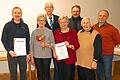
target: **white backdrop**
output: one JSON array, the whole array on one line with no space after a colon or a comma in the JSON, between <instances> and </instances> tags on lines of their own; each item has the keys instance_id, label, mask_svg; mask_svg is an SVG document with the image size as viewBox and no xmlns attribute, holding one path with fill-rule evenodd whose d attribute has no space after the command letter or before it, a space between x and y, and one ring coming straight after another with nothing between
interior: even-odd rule
<instances>
[{"instance_id":1,"label":"white backdrop","mask_svg":"<svg viewBox=\"0 0 120 80\"><path fill-rule=\"evenodd\" d=\"M27 23L29 27L31 33L36 27L36 19L37 15L41 13L45 13L44 8L44 4L48 1L46 0L0 0L0 38L1 40L1 34L5 23L11 20L12 16L11 15L11 11L13 7L18 6L22 8L23 13L23 17L22 17L25 23ZM47 0L53 2L55 9L54 8L54 13L58 15L66 15L70 16L70 10L71 6L75 4L76 2L77 4L77 0ZM7 61L1 61L0 64L0 74L1 72L4 73L8 72L8 66ZM0 55L1 54L3 54L5 50L0 40ZM51 67L53 67L53 63L51 61L52 65L51 63Z\"/></svg>"},{"instance_id":2,"label":"white backdrop","mask_svg":"<svg viewBox=\"0 0 120 80\"><path fill-rule=\"evenodd\" d=\"M55 9L54 8L54 13L58 15L66 15L70 16L70 9L73 4L77 3L77 0L0 0L0 37L1 39L1 34L5 23L11 20L12 16L11 15L11 11L13 7L18 6L22 8L23 13L23 17L22 18L24 19L24 23L25 22L29 25L30 33L35 27L36 29L36 19L37 15L41 13L45 13L44 8L44 4L48 1L49 1L53 2ZM6 49L4 49L2 44L0 40L0 51L4 51Z\"/></svg>"},{"instance_id":3,"label":"white backdrop","mask_svg":"<svg viewBox=\"0 0 120 80\"><path fill-rule=\"evenodd\" d=\"M25 22L29 25L30 31L31 32L35 27L36 29L36 16L40 13L45 13L44 10L44 5L46 1L50 1L53 2L55 9L54 8L54 13L60 15L68 15L70 18L71 11L70 11L72 6L75 4L79 4L80 5L82 9L81 16L89 16L91 18L92 22L96 22L97 14L97 12L101 9L105 9L109 10L110 14L110 16L108 20L108 21L114 25L120 30L120 18L119 14L120 14L119 6L120 0L0 0L0 37L1 39L1 35L3 27L6 22L10 21L12 17L11 15L11 11L14 6L20 6L22 8L23 12L23 18ZM2 44L0 40L0 51L4 51L6 49L4 49Z\"/></svg>"},{"instance_id":4,"label":"white backdrop","mask_svg":"<svg viewBox=\"0 0 120 80\"><path fill-rule=\"evenodd\" d=\"M80 4L80 5L82 9L81 16L89 16L92 20L92 22L95 22L96 20L96 18L98 10L103 9L108 9L110 12L110 16L109 20L111 24L112 23L116 26L118 27L116 28L120 28L120 15L119 17L120 13L119 6L120 0L51 0L53 2L55 8L54 13L60 15L66 15L70 16L71 12L70 14L71 7L75 4ZM1 40L1 34L5 23L11 20L12 16L11 15L11 11L14 6L18 6L22 8L23 14L23 18L25 23L26 22L29 26L30 31L31 33L33 29L36 28L36 18L39 13L45 13L44 10L44 5L47 0L4 0L0 0L0 38ZM0 72L4 72L6 69L8 72L8 67L6 63L7 62L0 62L0 69L3 69L1 70L0 71ZM4 49L2 44L0 40L0 53L0 54L4 52L1 52L6 50ZM48 0L49 2L50 0ZM52 66L53 68L53 65ZM7 67L4 67L5 66Z\"/></svg>"}]
</instances>

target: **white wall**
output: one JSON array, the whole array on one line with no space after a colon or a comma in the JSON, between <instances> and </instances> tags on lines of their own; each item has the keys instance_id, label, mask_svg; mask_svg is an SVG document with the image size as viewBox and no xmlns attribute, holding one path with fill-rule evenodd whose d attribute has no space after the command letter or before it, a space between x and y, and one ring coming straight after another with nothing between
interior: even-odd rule
<instances>
[{"instance_id":1,"label":"white wall","mask_svg":"<svg viewBox=\"0 0 120 80\"><path fill-rule=\"evenodd\" d=\"M46 1L50 1L53 2L55 8L54 13L60 15L68 15L70 18L71 14L71 10L70 12L72 6L75 4L79 4L80 5L82 10L81 15L81 16L85 17L83 16L90 16L92 21L93 22L97 22L97 12L102 9L106 9L109 10L110 14L110 16L108 20L108 21L114 25L120 30L120 25L119 20L120 22L120 15L119 17L120 12L119 7L120 0L0 0L0 12L1 10L0 15L0 37L1 39L1 35L3 27L6 22L10 21L12 17L11 15L11 11L14 6L20 6L22 8L23 12L23 18L25 22L29 25L30 31L31 32L35 27L36 29L36 16L40 13L45 13L44 9L44 5ZM2 45L1 40L0 42L0 51L1 51L5 50Z\"/></svg>"},{"instance_id":2,"label":"white wall","mask_svg":"<svg viewBox=\"0 0 120 80\"><path fill-rule=\"evenodd\" d=\"M110 15L108 21L114 25L120 30L120 10L119 9L120 5L119 7L120 0L77 0L79 5L81 6L82 10L82 11L81 15L84 16L90 16L93 22L96 22L97 18L97 14L99 10L104 9L110 10L109 11Z\"/></svg>"},{"instance_id":3,"label":"white wall","mask_svg":"<svg viewBox=\"0 0 120 80\"><path fill-rule=\"evenodd\" d=\"M70 18L70 12L71 8L74 4L78 4L80 5L82 9L81 16L90 16L92 20L92 22L96 22L97 14L97 12L101 9L108 9L110 13L110 17L108 21L113 24L118 28L120 29L120 18L119 14L120 14L119 6L120 0L51 0L54 4L55 8L54 13L60 15L68 15ZM1 35L3 27L6 22L10 21L12 17L11 14L11 9L15 6L20 6L22 8L23 12L23 18L25 22L29 25L30 31L32 31L35 27L36 29L36 16L40 13L45 13L44 10L44 5L47 0L0 0L0 37L1 39ZM0 62L0 69L2 69L2 72L6 69L8 69L7 66L6 62ZM4 51L5 50L2 45L1 41L0 41L0 53L2 53L1 51ZM4 67L5 65L7 67ZM2 68L6 68L4 69Z\"/></svg>"},{"instance_id":4,"label":"white wall","mask_svg":"<svg viewBox=\"0 0 120 80\"><path fill-rule=\"evenodd\" d=\"M23 16L24 22L25 22L29 25L30 31L31 33L33 29L36 28L36 19L37 15L41 13L45 13L44 9L44 5L47 0L0 0L0 12L1 10L0 15L0 37L1 39L1 34L5 23L11 20L12 16L11 15L11 11L14 6L19 6L21 7L23 12ZM76 1L78 0L51 0L51 2L53 2L55 8L54 13L60 15L66 15L70 16L70 8L73 4L77 3ZM4 73L8 72L8 68L7 61L1 61L0 64L0 74L1 72ZM6 51L5 50L0 40L0 54L5 53L2 51ZM51 64L51 67L53 67L53 64Z\"/></svg>"},{"instance_id":5,"label":"white wall","mask_svg":"<svg viewBox=\"0 0 120 80\"><path fill-rule=\"evenodd\" d=\"M44 5L46 1L49 1L53 2L55 9L54 8L54 13L60 15L66 15L70 16L70 8L73 4L77 3L77 0L0 0L0 12L1 10L0 15L0 37L1 39L1 34L5 23L11 20L12 16L11 15L11 11L14 6L20 6L22 8L23 14L23 18L25 22L29 25L30 31L31 32L35 27L36 29L36 19L37 15L41 13L45 13L44 9ZM0 40L0 51L4 51L6 49L4 49L2 44Z\"/></svg>"}]
</instances>

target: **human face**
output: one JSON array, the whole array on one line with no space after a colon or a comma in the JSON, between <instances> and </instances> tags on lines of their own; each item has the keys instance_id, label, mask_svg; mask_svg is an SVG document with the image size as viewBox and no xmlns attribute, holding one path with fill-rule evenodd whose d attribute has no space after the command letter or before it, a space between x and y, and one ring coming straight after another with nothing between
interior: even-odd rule
<instances>
[{"instance_id":1,"label":"human face","mask_svg":"<svg viewBox=\"0 0 120 80\"><path fill-rule=\"evenodd\" d=\"M86 31L90 30L91 26L90 19L88 18L86 18L82 20L81 24L84 30L85 31Z\"/></svg>"},{"instance_id":2,"label":"human face","mask_svg":"<svg viewBox=\"0 0 120 80\"><path fill-rule=\"evenodd\" d=\"M17 8L15 8L14 10L13 8L12 15L15 21L20 21L21 17L22 17L22 13L21 9Z\"/></svg>"},{"instance_id":3,"label":"human face","mask_svg":"<svg viewBox=\"0 0 120 80\"><path fill-rule=\"evenodd\" d=\"M76 18L80 16L80 12L79 8L75 7L74 7L71 12L72 16Z\"/></svg>"},{"instance_id":4,"label":"human face","mask_svg":"<svg viewBox=\"0 0 120 80\"><path fill-rule=\"evenodd\" d=\"M104 11L102 11L98 13L98 22L101 23L105 23L108 18L108 13Z\"/></svg>"},{"instance_id":5,"label":"human face","mask_svg":"<svg viewBox=\"0 0 120 80\"><path fill-rule=\"evenodd\" d=\"M61 19L59 22L61 29L66 29L68 25L68 21L65 19Z\"/></svg>"},{"instance_id":6,"label":"human face","mask_svg":"<svg viewBox=\"0 0 120 80\"><path fill-rule=\"evenodd\" d=\"M37 21L38 26L41 28L43 28L44 27L46 23L44 18L39 18Z\"/></svg>"},{"instance_id":7,"label":"human face","mask_svg":"<svg viewBox=\"0 0 120 80\"><path fill-rule=\"evenodd\" d=\"M52 3L46 3L45 6L45 8L44 8L46 12L47 15L52 15L54 8Z\"/></svg>"}]
</instances>

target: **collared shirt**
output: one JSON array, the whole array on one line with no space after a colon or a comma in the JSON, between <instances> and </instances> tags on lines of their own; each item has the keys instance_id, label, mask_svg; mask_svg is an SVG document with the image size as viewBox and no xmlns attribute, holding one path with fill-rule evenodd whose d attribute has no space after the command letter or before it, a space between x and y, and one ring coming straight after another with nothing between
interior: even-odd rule
<instances>
[{"instance_id":1,"label":"collared shirt","mask_svg":"<svg viewBox=\"0 0 120 80\"><path fill-rule=\"evenodd\" d=\"M50 23L50 19L48 15L47 18L47 20L49 25L52 25ZM52 17L52 22L54 22L54 19L52 14L51 19Z\"/></svg>"}]
</instances>

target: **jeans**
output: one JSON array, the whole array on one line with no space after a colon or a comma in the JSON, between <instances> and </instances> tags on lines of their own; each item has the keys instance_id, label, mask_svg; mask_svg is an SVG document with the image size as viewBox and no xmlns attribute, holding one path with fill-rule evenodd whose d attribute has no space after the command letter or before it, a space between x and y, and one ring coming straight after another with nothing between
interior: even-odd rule
<instances>
[{"instance_id":1,"label":"jeans","mask_svg":"<svg viewBox=\"0 0 120 80\"><path fill-rule=\"evenodd\" d=\"M112 65L113 55L103 55L103 60L100 62L98 62L97 72L98 76L98 80L112 80Z\"/></svg>"},{"instance_id":2,"label":"jeans","mask_svg":"<svg viewBox=\"0 0 120 80\"><path fill-rule=\"evenodd\" d=\"M34 58L36 67L37 69L37 76L38 80L50 80L50 68L51 58Z\"/></svg>"},{"instance_id":3,"label":"jeans","mask_svg":"<svg viewBox=\"0 0 120 80\"><path fill-rule=\"evenodd\" d=\"M53 58L54 68L54 80L59 80L58 68L58 64L55 58Z\"/></svg>"}]
</instances>

